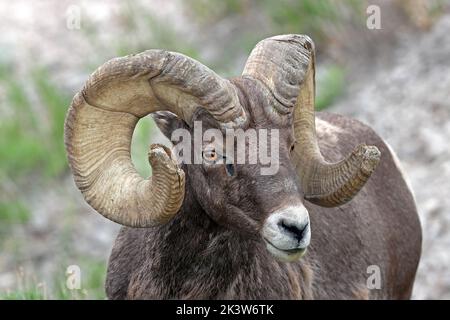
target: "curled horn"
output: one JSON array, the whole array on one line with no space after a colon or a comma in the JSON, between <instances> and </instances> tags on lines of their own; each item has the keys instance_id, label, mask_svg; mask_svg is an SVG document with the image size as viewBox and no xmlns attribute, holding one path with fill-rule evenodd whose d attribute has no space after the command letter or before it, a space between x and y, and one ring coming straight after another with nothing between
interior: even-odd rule
<instances>
[{"instance_id":1,"label":"curled horn","mask_svg":"<svg viewBox=\"0 0 450 320\"><path fill-rule=\"evenodd\" d=\"M147 227L165 223L179 210L184 198L185 175L172 156L169 149L161 145L152 145L149 152L149 161L153 170L153 176L147 179L142 178L135 169L131 161L130 150L133 131L139 119L155 111L169 110L190 124L193 112L200 107L204 108L217 120L227 126L236 126L245 121L246 115L239 101L236 88L229 81L222 78L200 63L181 54L158 50L150 50L139 54L113 59L105 63L92 74L80 92L75 95L67 115L65 125L65 144L69 161L76 184L89 204L103 216L120 224L133 227Z\"/></svg>"},{"instance_id":2,"label":"curled horn","mask_svg":"<svg viewBox=\"0 0 450 320\"><path fill-rule=\"evenodd\" d=\"M266 39L257 44L250 56L246 64L243 75L254 78L266 89L270 102L267 107L273 109L268 111L280 115L294 115L294 131L296 142L293 158L303 189L305 199L313 203L327 207L339 206L351 200L365 184L375 169L380 159L380 151L374 146L360 145L355 148L353 152L344 159L336 163L328 163L321 154L316 136L314 106L315 96L315 61L314 44L309 37L301 35L284 35Z\"/></svg>"}]
</instances>

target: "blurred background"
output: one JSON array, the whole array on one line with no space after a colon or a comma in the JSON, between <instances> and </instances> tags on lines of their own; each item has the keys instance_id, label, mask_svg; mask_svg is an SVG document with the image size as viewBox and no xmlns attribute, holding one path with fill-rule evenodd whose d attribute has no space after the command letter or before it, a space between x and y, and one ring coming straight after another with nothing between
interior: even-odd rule
<instances>
[{"instance_id":1,"label":"blurred background","mask_svg":"<svg viewBox=\"0 0 450 320\"><path fill-rule=\"evenodd\" d=\"M315 42L318 60L317 108L348 115L370 124L398 153L414 190L424 232L423 253L413 295L417 299L450 299L450 31L450 6L448 0L348 0L344 1L322 0L201 0L101 1L0 0L0 299L105 299L103 287L108 256L118 230L118 225L101 217L86 205L75 186L68 168L63 142L63 122L71 99L94 69L112 57L158 48L181 52L202 62L223 76L239 75L250 51L258 41L272 35L288 33L309 34ZM139 123L133 141L133 162L144 177L150 174L146 153L150 142L161 138L152 121L146 118ZM71 291L66 288L66 268L77 264L81 270L81 290ZM370 18L375 13L369 5L380 7L379 25Z\"/></svg>"}]
</instances>

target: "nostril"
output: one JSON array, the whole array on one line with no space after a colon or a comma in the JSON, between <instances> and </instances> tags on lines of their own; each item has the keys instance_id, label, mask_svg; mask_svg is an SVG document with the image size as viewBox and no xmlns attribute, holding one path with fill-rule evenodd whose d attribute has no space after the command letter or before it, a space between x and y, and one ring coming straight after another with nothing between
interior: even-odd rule
<instances>
[{"instance_id":1,"label":"nostril","mask_svg":"<svg viewBox=\"0 0 450 320\"><path fill-rule=\"evenodd\" d=\"M307 227L309 223L299 226L298 224L294 224L284 221L286 220L282 220L277 224L285 231L286 231L295 237L298 242L299 240L299 242L304 238Z\"/></svg>"}]
</instances>

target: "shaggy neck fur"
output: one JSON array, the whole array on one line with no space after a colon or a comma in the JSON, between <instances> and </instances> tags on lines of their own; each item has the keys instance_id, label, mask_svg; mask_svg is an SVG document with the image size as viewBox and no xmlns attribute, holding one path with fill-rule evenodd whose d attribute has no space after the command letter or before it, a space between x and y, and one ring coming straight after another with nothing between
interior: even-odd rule
<instances>
[{"instance_id":1,"label":"shaggy neck fur","mask_svg":"<svg viewBox=\"0 0 450 320\"><path fill-rule=\"evenodd\" d=\"M273 299L288 298L292 299L311 298L311 283L312 273L304 262L293 264L278 263L268 252L262 240L258 237L252 238L236 231L227 229L215 223L201 207L191 192L188 192L181 210L169 224L155 230L153 243L165 244L158 247L150 245L150 253L153 259L150 271L152 279L160 281L159 297L170 298L195 299L224 299L238 298Z\"/></svg>"}]
</instances>

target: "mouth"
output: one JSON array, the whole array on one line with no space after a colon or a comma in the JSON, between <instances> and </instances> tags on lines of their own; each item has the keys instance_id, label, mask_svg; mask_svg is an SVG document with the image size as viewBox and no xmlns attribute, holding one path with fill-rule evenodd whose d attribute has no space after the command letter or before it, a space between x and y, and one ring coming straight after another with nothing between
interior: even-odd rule
<instances>
[{"instance_id":1,"label":"mouth","mask_svg":"<svg viewBox=\"0 0 450 320\"><path fill-rule=\"evenodd\" d=\"M306 247L302 248L285 249L281 249L277 247L266 238L265 237L263 238L266 243L267 248L270 253L277 259L284 262L292 262L297 261L305 254L307 249Z\"/></svg>"}]
</instances>

